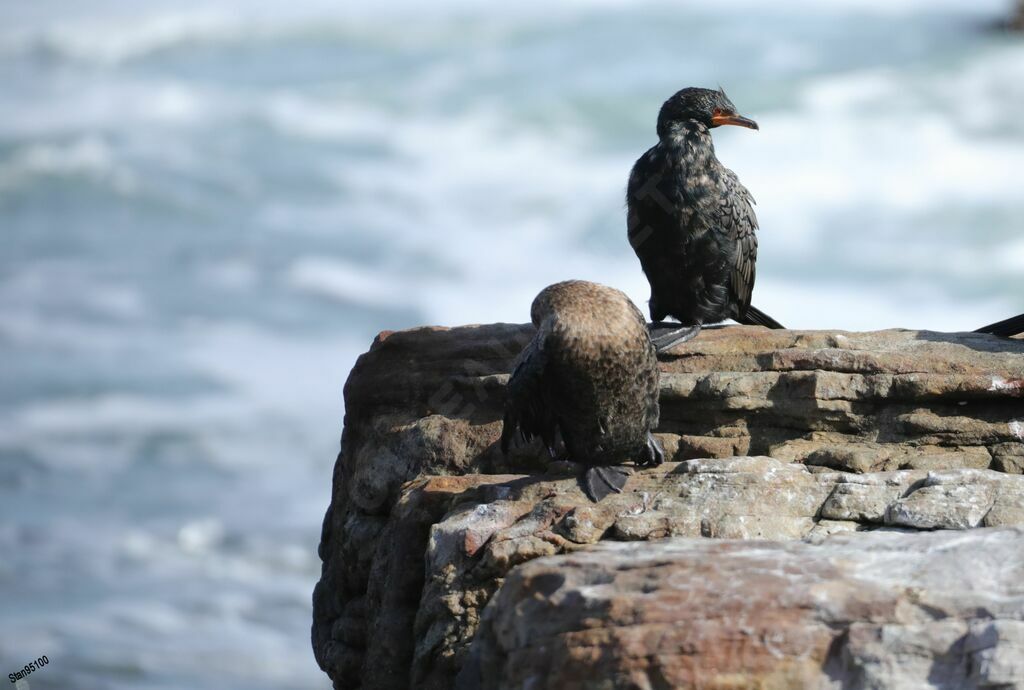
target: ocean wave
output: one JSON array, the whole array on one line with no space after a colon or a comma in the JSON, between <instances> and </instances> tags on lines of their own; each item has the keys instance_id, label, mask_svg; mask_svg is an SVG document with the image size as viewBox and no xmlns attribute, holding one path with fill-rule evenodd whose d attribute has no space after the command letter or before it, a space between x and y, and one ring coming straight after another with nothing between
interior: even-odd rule
<instances>
[{"instance_id":1,"label":"ocean wave","mask_svg":"<svg viewBox=\"0 0 1024 690\"><path fill-rule=\"evenodd\" d=\"M119 192L130 193L137 188L138 179L128 167L118 162L112 148L101 137L88 136L78 138L66 144L34 144L19 148L6 160L0 162L0 190L10 190L30 184L37 177L83 177L108 182Z\"/></svg>"},{"instance_id":2,"label":"ocean wave","mask_svg":"<svg viewBox=\"0 0 1024 690\"><path fill-rule=\"evenodd\" d=\"M117 64L175 46L191 43L237 39L248 34L245 24L224 11L206 10L195 10L187 12L161 12L148 15L114 14L101 19L94 18L48 25L35 29L9 30L0 35L0 54L14 55L19 54L56 56L64 59L107 64Z\"/></svg>"},{"instance_id":3,"label":"ocean wave","mask_svg":"<svg viewBox=\"0 0 1024 690\"><path fill-rule=\"evenodd\" d=\"M759 281L754 300L756 304L790 328L855 331L866 331L901 328L941 331L968 331L1020 311L1020 306L1009 299L992 297L984 298L960 299L933 291L918 281L909 278L894 286L866 281L853 291L843 284L820 283L810 290L802 281L771 280L762 285ZM900 295L901 299L894 299L894 294Z\"/></svg>"},{"instance_id":4,"label":"ocean wave","mask_svg":"<svg viewBox=\"0 0 1024 690\"><path fill-rule=\"evenodd\" d=\"M450 24L465 37L466 21L480 21L477 31L495 25L491 12L472 0L447 0L426 5L415 0L391 0L387 2L341 5L320 0L288 5L234 0L211 8L195 1L173 4L162 2L148 3L144 10L133 4L109 4L89 14L68 12L60 22L40 22L35 26L24 26L14 21L0 36L0 55L39 55L102 65L118 65L169 50L198 45L223 45L273 42L333 35L338 42L350 41L361 32L380 31L390 34L395 23L382 20L402 18L403 41L421 31L432 31ZM840 16L853 12L871 16L903 17L926 12L964 15L992 19L1009 13L1006 0L980 0L969 5L957 0L833 0L827 4L810 0L784 0L767 5L756 0L737 0L729 6L734 12L755 11L784 17L790 14ZM637 3L624 0L576 0L554 7L540 0L530 0L505 9L504 22L525 21L561 21L604 11L637 10ZM687 13L716 14L722 7L716 0L702 0L687 4ZM669 0L648 0L641 5L646 9L671 10L678 6Z\"/></svg>"},{"instance_id":5,"label":"ocean wave","mask_svg":"<svg viewBox=\"0 0 1024 690\"><path fill-rule=\"evenodd\" d=\"M296 260L287 270L286 280L293 288L345 302L353 302L369 306L395 308L408 305L409 295L417 289L415 282L385 273L380 267L372 268L360 267L347 262L316 257L307 257Z\"/></svg>"}]
</instances>

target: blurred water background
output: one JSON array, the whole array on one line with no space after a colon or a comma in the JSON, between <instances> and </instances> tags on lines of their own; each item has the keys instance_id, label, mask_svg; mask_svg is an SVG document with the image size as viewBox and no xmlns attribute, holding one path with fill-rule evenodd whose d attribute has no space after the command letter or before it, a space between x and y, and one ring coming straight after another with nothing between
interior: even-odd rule
<instances>
[{"instance_id":1,"label":"blurred water background","mask_svg":"<svg viewBox=\"0 0 1024 690\"><path fill-rule=\"evenodd\" d=\"M789 327L970 329L1024 310L1024 42L985 28L1008 9L1006 2L913 0L628 2L522 2L510 7L456 0L415 3L103 1L6 1L0 8L0 666L3 676L45 653L51 664L28 679L34 689L241 689L327 688L309 647L310 593L320 571L316 549L343 412L341 384L376 331L417 325L528 320L529 300L546 284L574 276L622 287L641 305L648 298L645 280L624 238L623 193L630 165L652 143L657 108L677 87L720 84L762 131L716 131L718 156L736 170L760 203L761 247L755 302Z\"/></svg>"}]
</instances>

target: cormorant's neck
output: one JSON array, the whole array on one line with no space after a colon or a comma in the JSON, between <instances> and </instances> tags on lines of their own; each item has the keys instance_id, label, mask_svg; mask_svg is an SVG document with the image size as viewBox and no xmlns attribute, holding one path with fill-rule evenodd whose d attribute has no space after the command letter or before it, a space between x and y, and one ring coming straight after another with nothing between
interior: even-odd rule
<instances>
[{"instance_id":1,"label":"cormorant's neck","mask_svg":"<svg viewBox=\"0 0 1024 690\"><path fill-rule=\"evenodd\" d=\"M713 144L709 127L700 121L694 120L676 121L666 126L659 123L658 134L661 142L668 146L681 148L708 147L713 153Z\"/></svg>"}]
</instances>

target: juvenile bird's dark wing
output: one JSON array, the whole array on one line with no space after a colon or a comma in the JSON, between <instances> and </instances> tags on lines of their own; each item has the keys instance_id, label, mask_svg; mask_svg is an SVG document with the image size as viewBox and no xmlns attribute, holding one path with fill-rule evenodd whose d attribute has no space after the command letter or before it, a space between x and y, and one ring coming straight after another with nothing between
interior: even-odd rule
<instances>
[{"instance_id":1,"label":"juvenile bird's dark wing","mask_svg":"<svg viewBox=\"0 0 1024 690\"><path fill-rule=\"evenodd\" d=\"M541 436L549 450L554 447L555 423L544 393L544 379L547 356L543 346L546 334L542 329L516 359L513 371L507 385L503 426L500 444L503 453L507 454L511 440L518 431L525 440L529 441L535 436Z\"/></svg>"},{"instance_id":2,"label":"juvenile bird's dark wing","mask_svg":"<svg viewBox=\"0 0 1024 690\"><path fill-rule=\"evenodd\" d=\"M745 315L750 305L755 278L757 251L757 241L756 232L758 225L753 206L755 202L752 196L731 170L726 170L723 180L726 187L726 191L719 206L717 219L721 228L727 230L736 243L736 251L733 264L730 285L730 295L735 311L735 315L741 317Z\"/></svg>"}]
</instances>

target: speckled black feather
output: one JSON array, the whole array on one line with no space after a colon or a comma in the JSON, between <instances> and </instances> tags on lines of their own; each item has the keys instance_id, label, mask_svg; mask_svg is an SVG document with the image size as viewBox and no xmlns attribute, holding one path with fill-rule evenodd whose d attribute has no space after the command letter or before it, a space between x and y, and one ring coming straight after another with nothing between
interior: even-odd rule
<instances>
[{"instance_id":1,"label":"speckled black feather","mask_svg":"<svg viewBox=\"0 0 1024 690\"><path fill-rule=\"evenodd\" d=\"M658 118L659 142L639 158L631 171L627 193L629 238L651 285L650 316L655 323L670 316L687 325L711 324L728 319L782 329L782 325L751 305L757 250L757 220L753 209L754 199L735 174L717 160L711 136L712 116L716 111L735 114L735 108L723 92L694 88L681 90L664 104Z\"/></svg>"},{"instance_id":2,"label":"speckled black feather","mask_svg":"<svg viewBox=\"0 0 1024 690\"><path fill-rule=\"evenodd\" d=\"M530 313L538 332L516 360L508 385L501 448L507 453L512 440L518 433L528 440L539 436L553 456L556 451L556 439L560 434L569 460L590 467L581 481L590 498L598 500L611 491L621 490L627 475L607 468L632 459L639 464L660 464L663 453L650 433L657 425L659 416L658 395L659 376L656 355L642 315L623 292L585 281L567 281L547 287L535 298Z\"/></svg>"}]
</instances>

